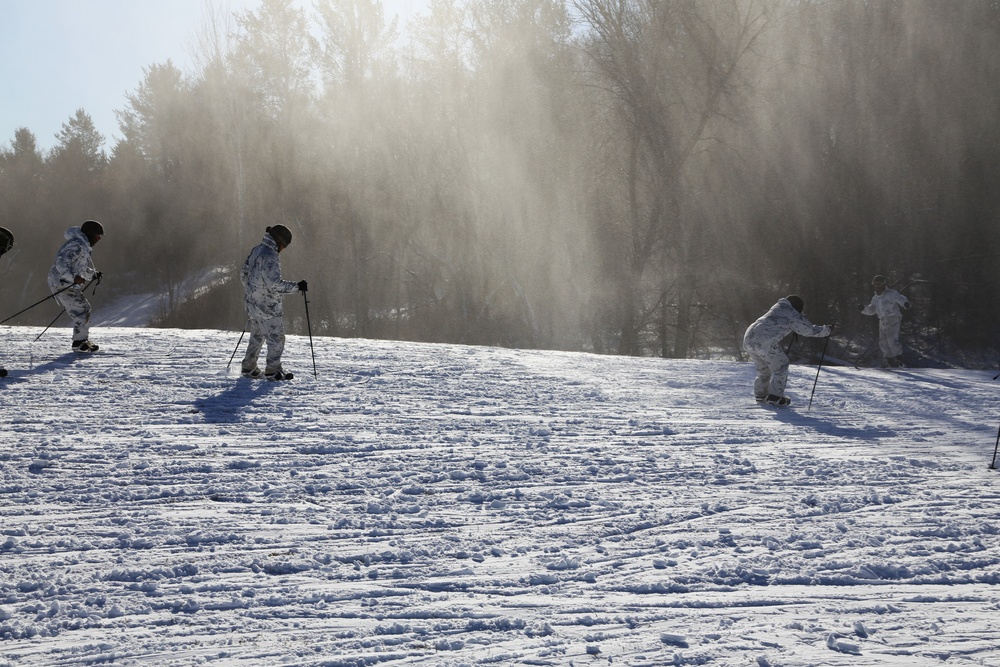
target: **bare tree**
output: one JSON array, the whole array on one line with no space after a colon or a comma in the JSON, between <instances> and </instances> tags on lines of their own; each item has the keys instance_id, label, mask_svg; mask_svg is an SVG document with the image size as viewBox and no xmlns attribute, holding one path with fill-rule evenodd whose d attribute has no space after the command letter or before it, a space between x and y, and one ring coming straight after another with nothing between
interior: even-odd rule
<instances>
[{"instance_id":1,"label":"bare tree","mask_svg":"<svg viewBox=\"0 0 1000 667\"><path fill-rule=\"evenodd\" d=\"M698 172L693 163L720 148L712 131L715 124L733 122L747 93L745 72L768 20L769 4L754 0L679 0L671 2L652 0L574 0L573 4L590 32L586 50L595 66L596 81L607 90L625 165L623 189L627 192L627 220L610 222L625 231L627 262L618 295L622 300L620 353L637 354L640 350L639 334L650 301L665 309L672 297L677 310L673 356L687 357L691 342L692 308L698 285L698 260L705 251L699 220L689 212L699 207L686 200L698 196ZM650 283L653 299L643 295L643 285Z\"/></svg>"}]
</instances>

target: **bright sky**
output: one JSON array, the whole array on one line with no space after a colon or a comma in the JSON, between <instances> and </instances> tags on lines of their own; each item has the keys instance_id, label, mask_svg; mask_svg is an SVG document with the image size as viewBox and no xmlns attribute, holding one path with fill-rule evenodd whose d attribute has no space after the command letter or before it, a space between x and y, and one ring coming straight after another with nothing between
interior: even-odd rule
<instances>
[{"instance_id":1,"label":"bright sky","mask_svg":"<svg viewBox=\"0 0 1000 667\"><path fill-rule=\"evenodd\" d=\"M143 80L143 68L170 60L187 74L192 66L191 50L202 24L207 0L0 0L0 146L9 147L17 129L24 126L33 132L42 151L52 148L62 127L79 108L84 108L106 140L105 149L109 151L120 134L114 111L124 108L126 94L134 92ZM400 14L401 25L424 0L382 0L386 15ZM259 8L260 0L213 0L215 6L234 12ZM311 13L314 2L307 0L299 3Z\"/></svg>"}]
</instances>

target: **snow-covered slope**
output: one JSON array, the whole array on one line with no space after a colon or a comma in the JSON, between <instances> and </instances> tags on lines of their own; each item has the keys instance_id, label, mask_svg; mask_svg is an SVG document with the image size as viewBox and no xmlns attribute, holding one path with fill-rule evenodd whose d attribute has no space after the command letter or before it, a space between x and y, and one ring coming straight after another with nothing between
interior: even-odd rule
<instances>
[{"instance_id":1,"label":"snow-covered slope","mask_svg":"<svg viewBox=\"0 0 1000 667\"><path fill-rule=\"evenodd\" d=\"M239 332L96 329L102 352L87 358L68 356L68 330L53 330L35 344L36 328L0 328L8 377L0 383L3 424L0 446L0 665L703 665L1000 665L1000 471L989 470L997 429L996 384L988 371L823 369L811 410L805 410L816 368L794 367L789 387L798 405L789 411L759 407L750 399L751 365L320 338L314 340L318 378L313 377L308 339L290 337L285 365L298 376L288 384L246 380L225 371Z\"/></svg>"},{"instance_id":2,"label":"snow-covered slope","mask_svg":"<svg viewBox=\"0 0 1000 667\"><path fill-rule=\"evenodd\" d=\"M105 304L106 296L103 292L93 315L93 327L145 327L159 321L173 309L189 299L198 298L210 290L224 285L232 279L233 267L220 266L203 270L174 285L172 301L163 291L122 295Z\"/></svg>"}]
</instances>

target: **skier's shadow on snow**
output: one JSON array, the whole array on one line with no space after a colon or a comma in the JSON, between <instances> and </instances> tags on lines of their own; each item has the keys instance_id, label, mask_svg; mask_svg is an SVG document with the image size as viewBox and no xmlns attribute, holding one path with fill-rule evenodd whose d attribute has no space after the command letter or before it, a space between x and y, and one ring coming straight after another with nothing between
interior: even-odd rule
<instances>
[{"instance_id":1,"label":"skier's shadow on snow","mask_svg":"<svg viewBox=\"0 0 1000 667\"><path fill-rule=\"evenodd\" d=\"M835 424L816 416L805 413L789 410L775 410L775 418L779 421L799 426L809 427L822 434L840 438L864 440L872 440L893 437L898 434L892 429L877 426L853 427L847 427Z\"/></svg>"},{"instance_id":2,"label":"skier's shadow on snow","mask_svg":"<svg viewBox=\"0 0 1000 667\"><path fill-rule=\"evenodd\" d=\"M195 401L194 409L203 414L206 423L234 423L242 421L242 412L258 398L263 396L274 390L277 382L254 380L247 378L239 378L227 389L219 394Z\"/></svg>"},{"instance_id":3,"label":"skier's shadow on snow","mask_svg":"<svg viewBox=\"0 0 1000 667\"><path fill-rule=\"evenodd\" d=\"M25 370L10 370L8 378L17 381L22 381L29 376L67 369L76 362L84 360L82 354L75 352L69 352L51 360Z\"/></svg>"}]
</instances>

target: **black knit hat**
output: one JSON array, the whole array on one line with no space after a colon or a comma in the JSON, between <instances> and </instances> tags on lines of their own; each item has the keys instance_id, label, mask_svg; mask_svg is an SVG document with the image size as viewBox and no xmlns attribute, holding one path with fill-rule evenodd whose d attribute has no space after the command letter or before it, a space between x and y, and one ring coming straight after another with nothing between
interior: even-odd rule
<instances>
[{"instance_id":1,"label":"black knit hat","mask_svg":"<svg viewBox=\"0 0 1000 667\"><path fill-rule=\"evenodd\" d=\"M266 228L266 232L277 242L279 242L287 246L292 242L292 235L289 229L283 225L279 224Z\"/></svg>"},{"instance_id":2,"label":"black knit hat","mask_svg":"<svg viewBox=\"0 0 1000 667\"><path fill-rule=\"evenodd\" d=\"M800 313L802 313L804 306L804 302L802 298L797 295L792 294L786 297L790 304Z\"/></svg>"}]
</instances>

